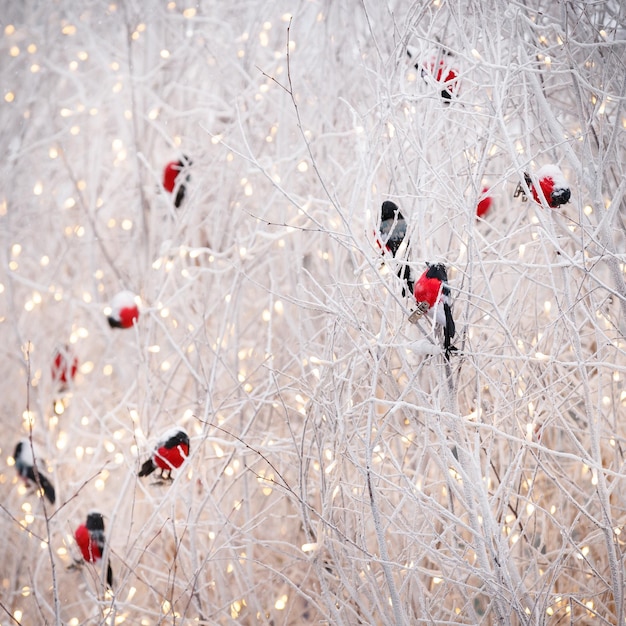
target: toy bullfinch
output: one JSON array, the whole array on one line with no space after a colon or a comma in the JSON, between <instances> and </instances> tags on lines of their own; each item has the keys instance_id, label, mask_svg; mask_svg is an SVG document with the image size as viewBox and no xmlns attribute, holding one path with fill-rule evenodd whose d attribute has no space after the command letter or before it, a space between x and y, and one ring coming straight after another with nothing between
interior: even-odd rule
<instances>
[{"instance_id":1,"label":"toy bullfinch","mask_svg":"<svg viewBox=\"0 0 626 626\"><path fill-rule=\"evenodd\" d=\"M184 428L175 427L162 434L150 458L143 463L138 475L141 477L149 475L158 468L161 470L161 478L165 480L171 479L171 471L181 466L189 455L190 443L189 437ZM163 475L167 471L167 476Z\"/></svg>"},{"instance_id":2,"label":"toy bullfinch","mask_svg":"<svg viewBox=\"0 0 626 626\"><path fill-rule=\"evenodd\" d=\"M454 69L450 62L452 54L442 49L432 51L421 63L420 61L414 62L418 53L416 49L409 46L407 48L407 56L416 69L420 71L422 77L426 82L430 83L434 80L441 89L441 96L447 103L450 102L458 89L458 70Z\"/></svg>"},{"instance_id":3,"label":"toy bullfinch","mask_svg":"<svg viewBox=\"0 0 626 626\"><path fill-rule=\"evenodd\" d=\"M443 327L445 356L449 360L451 352L456 351L456 347L452 346L452 339L455 335L455 324L452 316L450 292L446 267L442 264L427 264L429 268L415 281L414 296L417 303L417 308L408 319L414 324L424 313L431 313L434 317L436 323Z\"/></svg>"},{"instance_id":4,"label":"toy bullfinch","mask_svg":"<svg viewBox=\"0 0 626 626\"><path fill-rule=\"evenodd\" d=\"M395 257L406 236L407 230L407 223L403 215L396 204L391 201L384 201L381 206L381 215L379 231L379 236L376 241L379 247L384 250L388 250ZM410 292L413 293L413 283L409 265L405 263L399 269L397 274L399 278L404 279ZM403 287L402 295L406 293Z\"/></svg>"},{"instance_id":5,"label":"toy bullfinch","mask_svg":"<svg viewBox=\"0 0 626 626\"><path fill-rule=\"evenodd\" d=\"M122 291L113 298L110 303L110 312L107 318L109 325L113 328L117 328L126 329L132 327L136 322L139 316L139 310L133 293L129 291Z\"/></svg>"},{"instance_id":6,"label":"toy bullfinch","mask_svg":"<svg viewBox=\"0 0 626 626\"><path fill-rule=\"evenodd\" d=\"M85 524L82 524L76 529L74 537L77 544L85 561L92 563L96 563L101 560L105 547L104 521L101 513L94 511L88 513ZM107 564L107 583L111 589L113 585L113 576L110 561Z\"/></svg>"},{"instance_id":7,"label":"toy bullfinch","mask_svg":"<svg viewBox=\"0 0 626 626\"><path fill-rule=\"evenodd\" d=\"M174 203L175 208L180 208L186 193L186 184L190 179L190 174L184 176L180 174L191 165L191 161L188 157L184 156L177 161L172 161L165 166L163 173L163 188L170 193L176 192Z\"/></svg>"},{"instance_id":8,"label":"toy bullfinch","mask_svg":"<svg viewBox=\"0 0 626 626\"><path fill-rule=\"evenodd\" d=\"M15 466L19 476L24 479L27 486L35 485L40 488L45 496L51 504L55 504L55 490L49 479L38 469L33 454L31 443L28 439L22 439L17 444L13 456L15 462Z\"/></svg>"},{"instance_id":9,"label":"toy bullfinch","mask_svg":"<svg viewBox=\"0 0 626 626\"><path fill-rule=\"evenodd\" d=\"M52 379L55 386L62 390L66 389L68 384L74 379L78 368L78 359L71 351L68 345L56 350L54 354L51 370Z\"/></svg>"},{"instance_id":10,"label":"toy bullfinch","mask_svg":"<svg viewBox=\"0 0 626 626\"><path fill-rule=\"evenodd\" d=\"M528 173L524 173L525 182L530 190L536 203L541 204L544 198L549 207L556 208L570 201L571 194L571 190L563 173L559 167L552 164L548 164L539 169L535 176L537 183L535 183L533 179ZM527 200L522 186L519 182L513 197L522 196L522 201Z\"/></svg>"}]
</instances>

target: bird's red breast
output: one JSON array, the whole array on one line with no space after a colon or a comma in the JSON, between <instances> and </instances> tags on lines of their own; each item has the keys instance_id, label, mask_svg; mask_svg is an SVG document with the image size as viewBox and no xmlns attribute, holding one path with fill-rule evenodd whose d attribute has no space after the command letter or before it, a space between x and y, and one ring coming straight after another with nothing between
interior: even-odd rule
<instances>
[{"instance_id":1,"label":"bird's red breast","mask_svg":"<svg viewBox=\"0 0 626 626\"><path fill-rule=\"evenodd\" d=\"M539 180L539 184L544 197L545 197L546 201L551 208L556 208L557 205L554 205L551 200L551 195L554 189L554 182L553 178L549 176L545 176ZM540 197L536 187L533 184L532 191L534 200L541 205Z\"/></svg>"},{"instance_id":2,"label":"bird's red breast","mask_svg":"<svg viewBox=\"0 0 626 626\"><path fill-rule=\"evenodd\" d=\"M133 306L120 309L119 314L119 320L122 328L128 328L132 327L135 321L139 316L139 312L137 307Z\"/></svg>"},{"instance_id":3,"label":"bird's red breast","mask_svg":"<svg viewBox=\"0 0 626 626\"><path fill-rule=\"evenodd\" d=\"M188 456L189 452L189 448L187 444L182 443L172 447L160 446L156 451L154 455L154 462L160 469L167 470L180 467Z\"/></svg>"},{"instance_id":4,"label":"bird's red breast","mask_svg":"<svg viewBox=\"0 0 626 626\"><path fill-rule=\"evenodd\" d=\"M438 63L433 57L429 62L425 62L424 65L429 72L430 72L437 82L442 82L447 83L456 79L457 78L457 74L455 70L447 66L444 59L439 59ZM452 92L457 84L452 84L449 88Z\"/></svg>"},{"instance_id":5,"label":"bird's red breast","mask_svg":"<svg viewBox=\"0 0 626 626\"><path fill-rule=\"evenodd\" d=\"M165 190L171 193L175 187L177 177L180 172L180 165L178 161L174 161L167 164L164 169L163 176L163 186Z\"/></svg>"},{"instance_id":6,"label":"bird's red breast","mask_svg":"<svg viewBox=\"0 0 626 626\"><path fill-rule=\"evenodd\" d=\"M432 308L436 303L440 293L442 285L442 282L436 278L428 278L424 273L415 284L414 291L414 295L417 302L426 302Z\"/></svg>"},{"instance_id":7,"label":"bird's red breast","mask_svg":"<svg viewBox=\"0 0 626 626\"><path fill-rule=\"evenodd\" d=\"M492 200L491 196L487 195L488 189L484 187L483 191L483 195L482 199L478 202L477 207L476 213L478 217L483 217L490 209L492 204Z\"/></svg>"},{"instance_id":8,"label":"bird's red breast","mask_svg":"<svg viewBox=\"0 0 626 626\"><path fill-rule=\"evenodd\" d=\"M89 562L94 562L100 559L102 555L99 547L96 541L92 539L91 535L85 525L80 525L75 532L75 539L84 559Z\"/></svg>"}]
</instances>

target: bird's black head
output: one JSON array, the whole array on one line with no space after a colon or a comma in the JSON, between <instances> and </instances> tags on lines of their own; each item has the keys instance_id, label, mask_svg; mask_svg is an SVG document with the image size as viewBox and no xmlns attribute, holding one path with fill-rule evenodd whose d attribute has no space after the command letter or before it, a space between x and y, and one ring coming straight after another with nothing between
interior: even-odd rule
<instances>
[{"instance_id":1,"label":"bird's black head","mask_svg":"<svg viewBox=\"0 0 626 626\"><path fill-rule=\"evenodd\" d=\"M168 441L168 444L171 444L172 447L183 444L189 446L190 441L187 432L183 430L180 430L172 436Z\"/></svg>"},{"instance_id":2,"label":"bird's black head","mask_svg":"<svg viewBox=\"0 0 626 626\"><path fill-rule=\"evenodd\" d=\"M402 215L399 210L398 206L392 201L383 201L381 208L381 220L393 220L397 216L398 219L402 219Z\"/></svg>"},{"instance_id":3,"label":"bird's black head","mask_svg":"<svg viewBox=\"0 0 626 626\"><path fill-rule=\"evenodd\" d=\"M183 169L184 167L188 167L192 165L192 160L186 155L182 155L178 162L179 169Z\"/></svg>"},{"instance_id":4,"label":"bird's black head","mask_svg":"<svg viewBox=\"0 0 626 626\"><path fill-rule=\"evenodd\" d=\"M433 264L427 263L428 267L426 274L426 278L434 278L439 280L444 283L448 282L447 271L445 265L439 263L437 264Z\"/></svg>"},{"instance_id":5,"label":"bird's black head","mask_svg":"<svg viewBox=\"0 0 626 626\"><path fill-rule=\"evenodd\" d=\"M91 531L104 531L104 522L102 514L98 512L91 512L87 514L86 524L86 528Z\"/></svg>"},{"instance_id":6,"label":"bird's black head","mask_svg":"<svg viewBox=\"0 0 626 626\"><path fill-rule=\"evenodd\" d=\"M554 190L551 194L551 206L555 207L569 202L571 196L571 192L569 188L560 188Z\"/></svg>"}]
</instances>

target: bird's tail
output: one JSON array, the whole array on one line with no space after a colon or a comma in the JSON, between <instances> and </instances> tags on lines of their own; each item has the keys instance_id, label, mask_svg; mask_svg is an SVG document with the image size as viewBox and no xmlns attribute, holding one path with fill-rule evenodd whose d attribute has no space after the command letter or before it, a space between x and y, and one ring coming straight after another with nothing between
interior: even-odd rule
<instances>
[{"instance_id":1,"label":"bird's tail","mask_svg":"<svg viewBox=\"0 0 626 626\"><path fill-rule=\"evenodd\" d=\"M108 323L111 328L122 328L122 326L121 322L115 319L115 318L111 316L107 318Z\"/></svg>"},{"instance_id":2,"label":"bird's tail","mask_svg":"<svg viewBox=\"0 0 626 626\"><path fill-rule=\"evenodd\" d=\"M107 567L107 583L109 587L109 588L113 589L113 574L110 562L109 560Z\"/></svg>"},{"instance_id":3,"label":"bird's tail","mask_svg":"<svg viewBox=\"0 0 626 626\"><path fill-rule=\"evenodd\" d=\"M155 471L156 467L154 463L152 458L151 458L144 462L139 472L138 476L141 477L146 476L150 474Z\"/></svg>"},{"instance_id":4,"label":"bird's tail","mask_svg":"<svg viewBox=\"0 0 626 626\"><path fill-rule=\"evenodd\" d=\"M451 344L452 339L455 335L456 329L450 306L446 301L443 304L445 316L444 339L445 356L448 361L451 353L457 350L457 348Z\"/></svg>"},{"instance_id":5,"label":"bird's tail","mask_svg":"<svg viewBox=\"0 0 626 626\"><path fill-rule=\"evenodd\" d=\"M53 486L46 476L33 467L30 467L27 474L29 479L43 490L44 494L51 504L55 503L56 496L55 495L55 490Z\"/></svg>"}]
</instances>

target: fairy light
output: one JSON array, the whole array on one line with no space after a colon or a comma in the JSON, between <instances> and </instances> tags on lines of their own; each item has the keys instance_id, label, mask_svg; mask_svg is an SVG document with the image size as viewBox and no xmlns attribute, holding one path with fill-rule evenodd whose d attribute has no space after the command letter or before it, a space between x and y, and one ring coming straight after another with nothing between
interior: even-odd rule
<instances>
[{"instance_id":1,"label":"fairy light","mask_svg":"<svg viewBox=\"0 0 626 626\"><path fill-rule=\"evenodd\" d=\"M277 599L274 605L274 607L278 610L284 610L286 607L288 599L288 595L284 594Z\"/></svg>"},{"instance_id":2,"label":"fairy light","mask_svg":"<svg viewBox=\"0 0 626 626\"><path fill-rule=\"evenodd\" d=\"M60 431L57 438L56 445L57 449L62 450L67 446L68 441L68 437L67 432L63 431Z\"/></svg>"}]
</instances>

